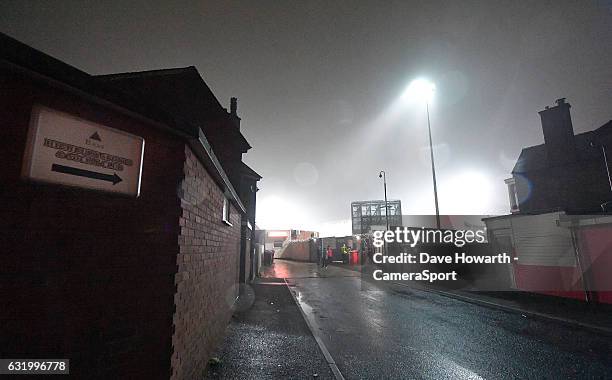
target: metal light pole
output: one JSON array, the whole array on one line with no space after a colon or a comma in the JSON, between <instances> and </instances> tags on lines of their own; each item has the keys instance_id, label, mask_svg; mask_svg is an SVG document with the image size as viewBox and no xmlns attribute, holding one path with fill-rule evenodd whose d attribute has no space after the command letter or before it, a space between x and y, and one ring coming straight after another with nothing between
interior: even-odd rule
<instances>
[{"instance_id":1,"label":"metal light pole","mask_svg":"<svg viewBox=\"0 0 612 380\"><path fill-rule=\"evenodd\" d=\"M440 229L440 219L438 199L437 190L437 185L435 169L434 157L432 139L430 118L429 109L429 103L427 100L426 105L427 117L429 138L430 152L432 170L433 184L435 204L436 214L436 221L437 229Z\"/></svg>"},{"instance_id":2,"label":"metal light pole","mask_svg":"<svg viewBox=\"0 0 612 380\"><path fill-rule=\"evenodd\" d=\"M383 178L384 192L385 209L386 227L387 232L389 229L388 209L387 194L386 178L386 174L385 171L380 171L379 174L379 178Z\"/></svg>"},{"instance_id":3,"label":"metal light pole","mask_svg":"<svg viewBox=\"0 0 612 380\"><path fill-rule=\"evenodd\" d=\"M603 143L599 144L594 141L590 141L590 146L594 148L600 147L601 149L605 167L609 186L610 188L611 193L612 191L612 179L610 171L610 168L608 164L606 149L605 145ZM609 202L604 202L601 206L603 211L609 211L611 204L612 206L612 201L607 201Z\"/></svg>"},{"instance_id":4,"label":"metal light pole","mask_svg":"<svg viewBox=\"0 0 612 380\"><path fill-rule=\"evenodd\" d=\"M605 146L602 143L601 147L605 164L606 171L607 173L610 189L612 192L612 180L610 172L610 167L609 169L608 163Z\"/></svg>"},{"instance_id":5,"label":"metal light pole","mask_svg":"<svg viewBox=\"0 0 612 380\"><path fill-rule=\"evenodd\" d=\"M440 217L438 200L437 187L434 158L432 138L430 117L429 108L429 102L432 98L435 91L435 84L423 78L419 78L412 81L402 96L408 100L418 100L420 101L425 100L426 107L428 131L432 172L434 195L436 214L436 225L439 230L440 228Z\"/></svg>"},{"instance_id":6,"label":"metal light pole","mask_svg":"<svg viewBox=\"0 0 612 380\"><path fill-rule=\"evenodd\" d=\"M386 231L389 231L388 207L387 194L386 179L386 175L385 171L380 171L379 174L379 178L383 178L384 192L385 209L386 227ZM387 239L383 240L384 244L384 255L386 256L388 251L387 250L387 245L386 240Z\"/></svg>"}]
</instances>

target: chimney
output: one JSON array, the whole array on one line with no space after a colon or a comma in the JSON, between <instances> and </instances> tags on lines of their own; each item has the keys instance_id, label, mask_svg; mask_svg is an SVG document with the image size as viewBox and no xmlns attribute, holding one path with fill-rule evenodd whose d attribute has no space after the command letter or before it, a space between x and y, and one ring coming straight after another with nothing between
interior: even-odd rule
<instances>
[{"instance_id":1,"label":"chimney","mask_svg":"<svg viewBox=\"0 0 612 380\"><path fill-rule=\"evenodd\" d=\"M230 120L232 120L237 129L240 130L241 119L237 115L237 98L235 97L231 97L230 100L230 109L229 116Z\"/></svg>"},{"instance_id":2,"label":"chimney","mask_svg":"<svg viewBox=\"0 0 612 380\"><path fill-rule=\"evenodd\" d=\"M237 116L237 98L235 97L231 97L230 100L230 114L233 116Z\"/></svg>"},{"instance_id":3,"label":"chimney","mask_svg":"<svg viewBox=\"0 0 612 380\"><path fill-rule=\"evenodd\" d=\"M545 107L545 110L539 112L541 119L547 157L549 165L559 165L569 163L576 160L576 154L573 129L570 112L570 104L565 101L565 97L555 100L556 106L549 107Z\"/></svg>"}]
</instances>

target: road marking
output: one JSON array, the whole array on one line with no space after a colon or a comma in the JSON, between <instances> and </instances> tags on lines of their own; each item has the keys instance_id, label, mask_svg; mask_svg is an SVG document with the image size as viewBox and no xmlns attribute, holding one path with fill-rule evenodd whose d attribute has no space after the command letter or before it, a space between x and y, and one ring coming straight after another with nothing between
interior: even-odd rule
<instances>
[{"instance_id":1,"label":"road marking","mask_svg":"<svg viewBox=\"0 0 612 380\"><path fill-rule=\"evenodd\" d=\"M323 341L311 324L300 303L291 289L288 283L286 278L284 278L285 284L293 299L301 313L303 318L316 341L328 364L332 372L337 380L345 380L336 363Z\"/></svg>"}]
</instances>

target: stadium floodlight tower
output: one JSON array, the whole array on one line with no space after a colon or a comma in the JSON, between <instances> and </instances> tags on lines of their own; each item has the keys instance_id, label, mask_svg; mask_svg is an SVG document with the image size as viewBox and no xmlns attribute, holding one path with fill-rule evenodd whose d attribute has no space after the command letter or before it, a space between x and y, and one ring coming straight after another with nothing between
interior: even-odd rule
<instances>
[{"instance_id":1,"label":"stadium floodlight tower","mask_svg":"<svg viewBox=\"0 0 612 380\"><path fill-rule=\"evenodd\" d=\"M402 97L407 100L414 100L424 102L426 106L427 120L429 139L430 153L432 172L434 197L436 214L436 225L439 230L440 228L440 217L437 190L437 186L432 139L431 126L430 120L429 105L433 98L436 88L435 84L426 79L420 78L412 81L407 88Z\"/></svg>"}]
</instances>

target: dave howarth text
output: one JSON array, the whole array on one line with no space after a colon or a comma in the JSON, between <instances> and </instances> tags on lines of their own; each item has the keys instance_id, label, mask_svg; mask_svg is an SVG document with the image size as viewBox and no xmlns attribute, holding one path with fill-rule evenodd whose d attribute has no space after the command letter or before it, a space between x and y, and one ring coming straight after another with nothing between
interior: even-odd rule
<instances>
[{"instance_id":1,"label":"dave howarth text","mask_svg":"<svg viewBox=\"0 0 612 380\"><path fill-rule=\"evenodd\" d=\"M379 264L482 264L511 264L511 258L507 253L503 253L492 256L469 256L462 252L456 252L454 256L448 255L439 256L422 252L418 254L404 253L392 256L385 256L381 253L375 253L373 256L374 263ZM457 281L457 271L445 272L431 272L426 269L420 272L386 272L381 269L375 269L372 274L373 279L377 281L423 281L427 282L444 281Z\"/></svg>"},{"instance_id":2,"label":"dave howarth text","mask_svg":"<svg viewBox=\"0 0 612 380\"><path fill-rule=\"evenodd\" d=\"M414 264L418 263L423 264L450 264L454 263L459 264L511 264L511 257L506 253L501 253L497 255L489 256L470 256L463 252L456 252L454 257L449 255L441 256L437 256L422 252L418 254L404 253L394 256L385 256L381 253L375 253L373 256L374 263L379 264Z\"/></svg>"}]
</instances>

